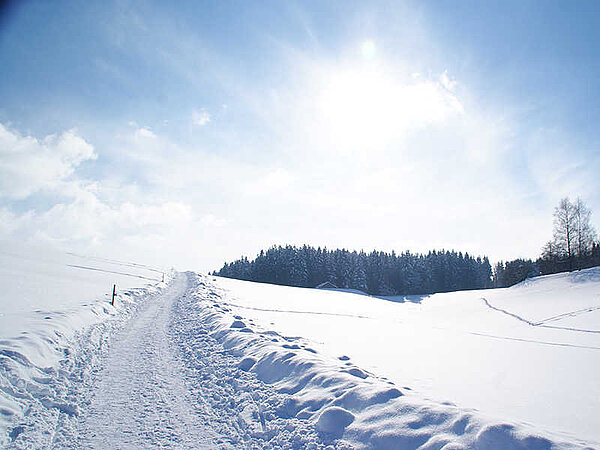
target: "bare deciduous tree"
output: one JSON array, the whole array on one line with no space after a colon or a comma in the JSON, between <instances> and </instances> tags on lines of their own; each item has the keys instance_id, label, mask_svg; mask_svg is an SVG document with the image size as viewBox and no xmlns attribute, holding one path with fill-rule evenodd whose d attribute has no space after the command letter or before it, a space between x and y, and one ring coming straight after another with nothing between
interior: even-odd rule
<instances>
[{"instance_id":1,"label":"bare deciduous tree","mask_svg":"<svg viewBox=\"0 0 600 450\"><path fill-rule=\"evenodd\" d=\"M579 197L573 204L567 197L560 200L559 205L555 208L554 215L554 224L553 239L547 243L543 250L544 257L551 258L566 258L569 262L569 268L572 269L572 262L574 257L583 257L589 255L593 247L596 237L596 232L590 222L591 212Z\"/></svg>"},{"instance_id":2,"label":"bare deciduous tree","mask_svg":"<svg viewBox=\"0 0 600 450\"><path fill-rule=\"evenodd\" d=\"M555 208L554 215L554 226L553 237L554 251L560 256L566 257L570 260L573 256L574 245L575 241L575 213L574 206L570 201L568 197L567 197L560 200L559 205Z\"/></svg>"},{"instance_id":3,"label":"bare deciduous tree","mask_svg":"<svg viewBox=\"0 0 600 450\"><path fill-rule=\"evenodd\" d=\"M573 206L574 210L576 241L575 243L576 247L576 256L588 256L592 250L596 237L596 231L590 223L591 212L581 200L580 198L577 198Z\"/></svg>"}]
</instances>

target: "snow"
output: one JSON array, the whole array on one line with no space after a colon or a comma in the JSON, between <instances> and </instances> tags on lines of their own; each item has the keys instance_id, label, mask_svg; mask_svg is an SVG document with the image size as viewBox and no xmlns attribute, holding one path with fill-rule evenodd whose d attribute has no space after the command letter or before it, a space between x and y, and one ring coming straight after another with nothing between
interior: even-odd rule
<instances>
[{"instance_id":1,"label":"snow","mask_svg":"<svg viewBox=\"0 0 600 450\"><path fill-rule=\"evenodd\" d=\"M310 420L290 416L285 412L293 400L291 395L279 392L264 384L253 374L240 368L240 358L232 354L204 328L196 316L196 300L190 295L198 282L191 274L174 274L168 285L161 283L152 289L139 290L132 300L119 302L120 309L114 315L81 328L63 342L65 352L55 366L38 367L22 359L21 363L34 374L13 370L18 363L6 353L3 358L1 377L3 399L15 405L17 412L7 416L0 437L2 446L9 448L200 448L322 449L326 448ZM244 328L232 328L239 334L248 335Z\"/></svg>"},{"instance_id":2,"label":"snow","mask_svg":"<svg viewBox=\"0 0 600 450\"><path fill-rule=\"evenodd\" d=\"M341 435L348 425L350 425L355 419L354 415L341 407L333 406L325 409L319 416L316 423L316 427L320 432L333 434L337 435Z\"/></svg>"},{"instance_id":3,"label":"snow","mask_svg":"<svg viewBox=\"0 0 600 450\"><path fill-rule=\"evenodd\" d=\"M344 374L368 373L365 383L380 380L394 384L413 405L432 403L426 417L440 415L446 418L435 426L439 428L464 414L469 424L480 420L480 433L491 442L503 433L522 440L532 436L542 436L554 442L591 443L597 447L600 440L600 386L596 378L600 363L600 313L600 267L583 271L537 278L508 289L458 292L419 297L382 299L330 291L275 286L214 277L221 305L255 323L254 331L277 332L279 336L303 337L291 340L301 348L294 356L276 355L255 346L235 344L235 348L247 348L244 354L258 360L251 370L268 383L294 384L291 380L280 380L282 374L303 373L299 377L306 381L314 372L323 376L324 368L315 369L311 358L318 357L340 362L333 377L338 380ZM344 433L344 438L360 442L374 438L377 433L367 439L363 416L374 422L390 420L383 410L393 417L408 413L401 407L386 406L379 411L361 412L349 409L357 418ZM310 417L326 405L316 402ZM438 419L426 419L430 427ZM394 419L396 427L402 420Z\"/></svg>"},{"instance_id":4,"label":"snow","mask_svg":"<svg viewBox=\"0 0 600 450\"><path fill-rule=\"evenodd\" d=\"M62 370L84 363L73 354L78 345L77 340L79 334L87 347L90 341L100 346L111 327L126 320L141 297L161 288L162 270L135 264L75 255L3 241L0 252L0 284L2 291L0 298L0 445L5 442L9 427L16 421L22 420L25 415L38 416L41 422L47 421L57 411L70 415L78 415L78 403L60 397L55 390L60 389L60 379L69 376ZM118 285L114 308L110 303L113 285ZM14 438L23 430L16 428L12 430ZM110 326L104 324L109 318L115 323ZM94 353L88 351L85 356L91 358Z\"/></svg>"},{"instance_id":5,"label":"snow","mask_svg":"<svg viewBox=\"0 0 600 450\"><path fill-rule=\"evenodd\" d=\"M7 295L2 297L2 339L0 343L0 445L10 448L293 448L297 449L480 448L578 448L600 446L600 393L596 375L600 364L600 268L530 280L512 288L419 296L378 298L337 291L283 287L186 273L170 273L163 284L161 270L128 263L53 253L42 257L4 249L0 256ZM120 288L115 308L108 303L114 281Z\"/></svg>"}]
</instances>

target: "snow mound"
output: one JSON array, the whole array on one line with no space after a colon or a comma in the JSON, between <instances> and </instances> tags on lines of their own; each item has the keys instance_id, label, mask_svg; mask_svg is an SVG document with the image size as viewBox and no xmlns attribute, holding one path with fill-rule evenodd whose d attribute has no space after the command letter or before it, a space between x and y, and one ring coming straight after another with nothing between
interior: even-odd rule
<instances>
[{"instance_id":1,"label":"snow mound","mask_svg":"<svg viewBox=\"0 0 600 450\"><path fill-rule=\"evenodd\" d=\"M353 422L355 418L353 414L342 408L333 406L325 409L320 415L316 423L316 428L321 432L335 434L342 434L345 428Z\"/></svg>"},{"instance_id":2,"label":"snow mound","mask_svg":"<svg viewBox=\"0 0 600 450\"><path fill-rule=\"evenodd\" d=\"M302 338L282 335L275 331L251 325L253 333L245 333L231 326L235 313L231 309L232 304L227 292L205 277L199 277L197 288L191 292L198 311L196 320L233 355L239 358L239 367L256 375L258 379L274 388L279 392L291 395L290 399L275 412L282 418L294 418L311 421L325 440L339 446L347 445L353 448L387 449L392 448L492 448L515 449L582 448L578 443L569 443L553 438L539 435L537 431L523 424L503 423L483 415L463 410L451 404L427 400L405 388L400 388L357 367L346 357L333 358L319 353L309 346Z\"/></svg>"}]
</instances>

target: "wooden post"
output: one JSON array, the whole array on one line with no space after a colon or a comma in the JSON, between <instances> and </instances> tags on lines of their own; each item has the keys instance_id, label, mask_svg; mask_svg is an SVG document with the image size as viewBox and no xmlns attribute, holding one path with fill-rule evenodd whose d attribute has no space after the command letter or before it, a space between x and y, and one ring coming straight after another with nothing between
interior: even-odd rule
<instances>
[{"instance_id":1,"label":"wooden post","mask_svg":"<svg viewBox=\"0 0 600 450\"><path fill-rule=\"evenodd\" d=\"M111 303L114 307L114 301L116 293L116 284L114 284L113 287L112 301Z\"/></svg>"},{"instance_id":2,"label":"wooden post","mask_svg":"<svg viewBox=\"0 0 600 450\"><path fill-rule=\"evenodd\" d=\"M162 281L164 284L165 276L164 278L164 273L163 271L162 277Z\"/></svg>"}]
</instances>

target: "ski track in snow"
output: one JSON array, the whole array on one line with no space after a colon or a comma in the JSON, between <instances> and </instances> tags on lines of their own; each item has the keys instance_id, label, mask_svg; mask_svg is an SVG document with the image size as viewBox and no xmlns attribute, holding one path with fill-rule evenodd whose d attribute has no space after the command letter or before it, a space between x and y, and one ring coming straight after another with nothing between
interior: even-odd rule
<instances>
[{"instance_id":1,"label":"ski track in snow","mask_svg":"<svg viewBox=\"0 0 600 450\"><path fill-rule=\"evenodd\" d=\"M110 270L93 267L79 265L71 264L67 264L68 267L87 270L97 271L106 273L110 273L122 275L152 281L160 281L160 279L148 277L140 275L119 271Z\"/></svg>"},{"instance_id":2,"label":"ski track in snow","mask_svg":"<svg viewBox=\"0 0 600 450\"><path fill-rule=\"evenodd\" d=\"M370 317L362 315L358 315L339 313L320 312L314 311L287 310L283 309L272 309L264 308L250 307L229 302L222 302L223 305L231 306L237 308L257 311L282 313L289 314L299 314L316 315L338 317L344 317L364 319L373 319Z\"/></svg>"},{"instance_id":3,"label":"ski track in snow","mask_svg":"<svg viewBox=\"0 0 600 450\"><path fill-rule=\"evenodd\" d=\"M573 317L592 312L600 309L600 306L595 306L583 308L575 311L572 311L556 315L551 317L537 322L533 322L519 315L493 305L485 298L480 298L488 308L514 318L515 319L533 327L548 328L585 333L600 334L600 330L592 330L570 327L566 327L551 325L547 325L548 322L552 322L559 321L566 318ZM568 344L556 344L554 345L573 346ZM585 349L590 347L581 347Z\"/></svg>"}]
</instances>

